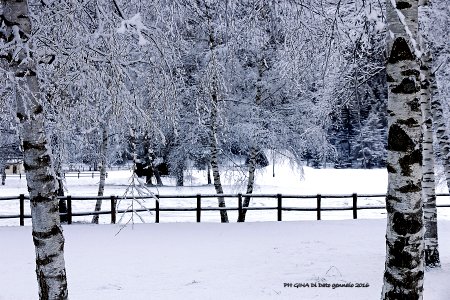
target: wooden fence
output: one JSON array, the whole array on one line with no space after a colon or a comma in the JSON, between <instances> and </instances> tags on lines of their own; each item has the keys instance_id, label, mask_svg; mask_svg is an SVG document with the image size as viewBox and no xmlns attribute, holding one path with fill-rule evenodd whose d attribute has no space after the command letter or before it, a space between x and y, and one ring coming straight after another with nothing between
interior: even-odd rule
<instances>
[{"instance_id":1,"label":"wooden fence","mask_svg":"<svg viewBox=\"0 0 450 300\"><path fill-rule=\"evenodd\" d=\"M201 222L201 216L203 211L216 211L225 210L238 212L256 210L275 210L277 213L277 221L283 221L283 211L311 211L316 212L317 221L322 219L321 213L324 211L352 211L352 215L353 219L358 219L358 210L364 210L385 209L385 205L370 205L358 206L358 197L371 198L385 198L384 194L354 194L348 195L293 195L271 194L226 194L218 195L214 194L178 195L155 195L155 197L141 197L136 199L154 200L154 207L150 208L141 208L132 210L128 209L117 209L117 202L121 200L134 200L131 198L118 197L113 195L109 196L99 197L93 196L89 197L69 196L59 198L66 201L67 205L67 213L59 214L67 216L67 223L71 225L73 216L84 216L110 214L111 223L116 224L117 214L148 211L155 213L155 223L160 223L160 212L179 212L196 211L196 222ZM92 211L86 212L74 212L72 209L72 202L77 201L96 200L101 199L110 202L110 209L97 212ZM9 219L18 218L20 226L23 226L25 218L31 218L31 215L24 214L25 200L29 200L28 196L22 194L18 197L14 196L8 197L0 197L0 202L19 200L19 214L15 215L0 215L0 219ZM217 198L218 196L228 198L237 198L238 207L206 207L202 206L202 200L209 198ZM196 199L196 207L160 207L160 199ZM246 197L257 198L276 199L276 206L257 206L243 207L243 198ZM315 199L316 207L283 206L283 199ZM352 206L335 207L323 206L323 199L346 199L352 199ZM440 204L436 207L445 207L449 208L450 204ZM437 194L438 197L450 196L450 194Z\"/></svg>"},{"instance_id":2,"label":"wooden fence","mask_svg":"<svg viewBox=\"0 0 450 300\"><path fill-rule=\"evenodd\" d=\"M64 172L63 175L64 177L69 178L69 177L74 178L92 178L101 176L99 171L71 171L69 172ZM25 174L19 173L17 174L6 174L6 178L11 177L18 177L21 179L23 176L25 179ZM106 178L108 177L108 173L106 173Z\"/></svg>"}]
</instances>

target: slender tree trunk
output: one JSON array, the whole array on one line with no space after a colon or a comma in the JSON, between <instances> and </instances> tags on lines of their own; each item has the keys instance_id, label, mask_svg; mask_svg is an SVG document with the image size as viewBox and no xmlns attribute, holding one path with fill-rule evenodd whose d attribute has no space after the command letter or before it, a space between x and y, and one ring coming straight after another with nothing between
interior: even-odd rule
<instances>
[{"instance_id":1,"label":"slender tree trunk","mask_svg":"<svg viewBox=\"0 0 450 300\"><path fill-rule=\"evenodd\" d=\"M207 163L207 183L209 186L212 182L211 177L211 168L210 163Z\"/></svg>"},{"instance_id":2,"label":"slender tree trunk","mask_svg":"<svg viewBox=\"0 0 450 300\"><path fill-rule=\"evenodd\" d=\"M432 116L439 148L438 153L443 163L446 180L449 191L450 191L450 140L449 136L441 102L439 95L436 81L435 74L431 73L430 78L431 106Z\"/></svg>"},{"instance_id":3,"label":"slender tree trunk","mask_svg":"<svg viewBox=\"0 0 450 300\"><path fill-rule=\"evenodd\" d=\"M248 177L246 194L252 194L255 180L256 161L256 157L258 153L258 151L255 146L252 146L250 150L250 155L248 164ZM266 68L264 62L264 58L262 58L259 63L258 68L258 78L256 84L255 106L257 111L256 114L258 117L258 121L261 117L259 107L261 104L262 96L261 85L263 74ZM239 214L238 218L238 222L245 222L245 219L247 210L243 209L241 213ZM245 196L243 203L243 208L249 207L250 201L250 196ZM252 143L256 144L258 139L254 134Z\"/></svg>"},{"instance_id":4,"label":"slender tree trunk","mask_svg":"<svg viewBox=\"0 0 450 300\"><path fill-rule=\"evenodd\" d=\"M2 180L1 178L2 184L3 185L5 185L6 177L6 172L5 165L3 162L2 165L0 169L1 169L1 174Z\"/></svg>"},{"instance_id":5,"label":"slender tree trunk","mask_svg":"<svg viewBox=\"0 0 450 300\"><path fill-rule=\"evenodd\" d=\"M153 172L155 176L156 180L158 186L163 186L163 182L162 181L161 176L157 167L152 165L153 169Z\"/></svg>"},{"instance_id":6,"label":"slender tree trunk","mask_svg":"<svg viewBox=\"0 0 450 300\"><path fill-rule=\"evenodd\" d=\"M14 73L17 84L16 94L17 100L17 116L20 122L20 132L23 142L24 164L30 200L32 220L32 233L36 255L36 270L40 299L68 299L68 294L64 255L64 239L58 213L57 184L50 147L46 133L44 109L39 100L39 83L36 74L36 66L25 49L32 49L32 47L22 47L28 43L28 38L31 34L31 23L29 17L27 1L2 0L0 4L3 15L3 32L6 40L17 41L14 46L6 50L10 70ZM27 63L24 58L28 58Z\"/></svg>"},{"instance_id":7,"label":"slender tree trunk","mask_svg":"<svg viewBox=\"0 0 450 300\"><path fill-rule=\"evenodd\" d=\"M104 195L104 191L106 178L106 161L108 141L108 135L107 126L105 123L102 127L102 141L100 149L100 178L98 192L97 196L101 197ZM98 198L96 202L95 208L95 212L99 212L101 209L102 203L102 199ZM99 215L97 214L93 216L92 223L97 224L99 223Z\"/></svg>"},{"instance_id":8,"label":"slender tree trunk","mask_svg":"<svg viewBox=\"0 0 450 300\"><path fill-rule=\"evenodd\" d=\"M430 82L431 68L433 64L433 57L427 41L427 35L428 31L426 26L429 21L430 13L430 8L427 0L421 0L419 3L420 6L419 11L422 55L421 60L421 92L420 96L421 102L421 108L423 116L423 172L423 178L422 182L424 207L424 218L425 234L424 238L425 248L425 265L430 268L436 267L440 267L440 260L438 248L437 213L436 204L435 181L434 168L435 164L433 146L433 124L431 110L431 101Z\"/></svg>"},{"instance_id":9,"label":"slender tree trunk","mask_svg":"<svg viewBox=\"0 0 450 300\"><path fill-rule=\"evenodd\" d=\"M64 185L63 176L60 163L56 163L55 173L56 175L58 185L57 196L59 197L63 197L64 195ZM65 215L60 215L60 222L63 223L67 223L68 218L67 217L67 205L65 200L61 199L59 199L59 213Z\"/></svg>"},{"instance_id":10,"label":"slender tree trunk","mask_svg":"<svg viewBox=\"0 0 450 300\"><path fill-rule=\"evenodd\" d=\"M251 147L250 153L249 164L248 169L249 167L248 180L247 185L246 194L252 194L254 185L255 177L256 163L256 159L257 151L255 147ZM243 209L241 213L239 214L237 222L245 222L245 219L247 210ZM247 208L249 206L250 202L250 198L251 197L248 196L244 197L243 206L243 208Z\"/></svg>"},{"instance_id":11,"label":"slender tree trunk","mask_svg":"<svg viewBox=\"0 0 450 300\"><path fill-rule=\"evenodd\" d=\"M418 5L417 0L407 0L401 2L387 1L388 45L387 77L388 85L388 156L387 160L388 178L388 190L386 199L387 219L386 244L386 261L382 294L382 299L411 299L420 300L423 296L424 256L423 204L421 196L422 162L421 131L422 119L418 92L420 91L420 74L415 41L418 35Z\"/></svg>"},{"instance_id":12,"label":"slender tree trunk","mask_svg":"<svg viewBox=\"0 0 450 300\"><path fill-rule=\"evenodd\" d=\"M222 188L220 173L218 165L218 150L216 136L216 130L214 125L210 125L209 139L210 138L211 165L215 190L218 195L223 194L223 186ZM229 223L227 212L226 210L220 210L221 220L222 223ZM220 208L226 207L225 201L224 197L218 196L218 204ZM211 124L215 124L215 119L216 115L212 111L211 116ZM211 110L216 111L216 108Z\"/></svg>"},{"instance_id":13,"label":"slender tree trunk","mask_svg":"<svg viewBox=\"0 0 450 300\"><path fill-rule=\"evenodd\" d=\"M209 130L210 153L211 153L210 161L213 174L213 178L215 190L218 195L223 194L223 190L220 173L218 165L218 156L217 133L217 121L219 98L218 96L219 88L218 84L217 63L215 59L215 51L216 43L212 26L212 18L209 12L210 9L206 1L204 2L209 34L209 51L210 49L213 68L211 82L210 94L211 98L211 106ZM227 210L221 210L220 213L222 223L229 223ZM225 198L220 196L218 198L218 205L221 209L226 207Z\"/></svg>"},{"instance_id":14,"label":"slender tree trunk","mask_svg":"<svg viewBox=\"0 0 450 300\"><path fill-rule=\"evenodd\" d=\"M177 162L176 168L175 170L176 182L176 186L183 186L184 184L184 168L182 163L181 162Z\"/></svg>"}]
</instances>

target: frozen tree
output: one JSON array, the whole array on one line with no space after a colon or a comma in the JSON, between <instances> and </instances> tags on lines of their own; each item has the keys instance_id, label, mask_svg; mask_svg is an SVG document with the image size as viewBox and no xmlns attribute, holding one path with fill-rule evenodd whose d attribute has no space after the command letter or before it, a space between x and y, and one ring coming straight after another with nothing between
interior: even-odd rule
<instances>
[{"instance_id":1,"label":"frozen tree","mask_svg":"<svg viewBox=\"0 0 450 300\"><path fill-rule=\"evenodd\" d=\"M435 163L433 147L433 135L431 106L430 78L433 65L433 58L428 41L429 34L427 31L427 23L431 21L429 0L423 0L419 5L419 23L421 47L422 52L420 68L421 74L421 90L420 94L421 108L423 119L423 139L422 143L423 147L423 179L422 181L424 209L425 239L425 265L428 267L436 267L440 266L440 261L438 247L437 212L436 205L435 178Z\"/></svg>"},{"instance_id":2,"label":"frozen tree","mask_svg":"<svg viewBox=\"0 0 450 300\"><path fill-rule=\"evenodd\" d=\"M33 55L33 46L30 40L31 34L31 25L28 8L27 1L6 1L1 2L1 26L0 45L1 57L6 60L8 65L7 76L16 83L15 88L16 103L24 154L24 162L30 199L32 220L32 232L36 253L36 270L40 299L67 299L68 295L64 256L64 239L58 213L57 184L51 151L45 128L45 113L40 92L35 59Z\"/></svg>"},{"instance_id":3,"label":"frozen tree","mask_svg":"<svg viewBox=\"0 0 450 300\"><path fill-rule=\"evenodd\" d=\"M387 218L386 246L386 261L382 294L382 299L422 299L424 268L424 242L422 188L422 162L421 129L422 120L419 97L420 85L420 73L418 59L421 55L418 42L418 2L413 0L407 1L393 1L387 1L386 17L388 28L388 41L387 78L389 86L388 95L388 156L387 160L388 178L388 188L386 200Z\"/></svg>"}]
</instances>

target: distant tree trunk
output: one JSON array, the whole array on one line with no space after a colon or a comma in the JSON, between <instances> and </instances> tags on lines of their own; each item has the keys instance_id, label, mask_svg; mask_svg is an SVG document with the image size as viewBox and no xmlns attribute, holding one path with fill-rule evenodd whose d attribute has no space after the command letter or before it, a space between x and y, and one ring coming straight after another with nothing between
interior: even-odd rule
<instances>
[{"instance_id":1,"label":"distant tree trunk","mask_svg":"<svg viewBox=\"0 0 450 300\"><path fill-rule=\"evenodd\" d=\"M430 82L431 68L433 64L433 56L427 42L427 27L425 23L429 22L430 12L429 4L427 0L422 0L418 3L421 5L419 12L420 16L421 45L422 51L421 64L420 68L421 72L421 108L423 116L423 163L423 178L422 183L423 187L424 215L425 234L424 238L425 248L425 265L430 268L440 267L440 260L438 246L437 213L436 204L435 181L434 169L435 164L433 146L433 120L431 112L431 101Z\"/></svg>"},{"instance_id":2,"label":"distant tree trunk","mask_svg":"<svg viewBox=\"0 0 450 300\"><path fill-rule=\"evenodd\" d=\"M211 105L209 131L210 161L213 174L213 178L215 190L218 195L223 194L223 187L222 187L218 161L217 127L217 120L219 99L218 95L219 91L217 68L217 63L215 60L215 51L216 43L212 26L212 18L209 12L210 9L205 0L204 6L205 5L206 16L208 24L209 38L209 49L211 53L212 64L214 69L212 72L212 76L210 86ZM221 210L220 213L222 223L229 223L227 210ZM218 205L221 209L226 207L225 198L220 196L218 198Z\"/></svg>"},{"instance_id":3,"label":"distant tree trunk","mask_svg":"<svg viewBox=\"0 0 450 300\"><path fill-rule=\"evenodd\" d=\"M60 140L59 136L54 134L52 137L53 145L53 149L54 151L53 156L55 159L54 167L57 180L58 184L58 189L57 193L58 197L64 197L64 182L63 177L61 153L59 153L61 148ZM67 205L65 200L61 199L60 198L59 203L60 223L67 223L68 218L67 217Z\"/></svg>"},{"instance_id":4,"label":"distant tree trunk","mask_svg":"<svg viewBox=\"0 0 450 300\"><path fill-rule=\"evenodd\" d=\"M249 168L247 187L246 194L252 194L255 179L256 161L257 150L253 146L250 151L250 155L248 168ZM237 222L245 222L245 219L247 210L243 209L241 213L239 214ZM249 206L250 200L250 196L245 196L244 199L243 204L243 208L247 208Z\"/></svg>"},{"instance_id":5,"label":"distant tree trunk","mask_svg":"<svg viewBox=\"0 0 450 300\"><path fill-rule=\"evenodd\" d=\"M256 158L258 151L255 146L250 147L250 152L248 164L248 177L246 194L252 194L255 180L256 162ZM256 84L255 104L258 116L260 120L259 107L261 105L262 95L261 84L264 72L266 68L265 65L264 58L262 58L258 65L258 78ZM247 210L243 209L241 213L239 214L237 222L245 222L245 219ZM250 201L250 196L245 196L243 203L243 208L249 207ZM257 136L254 136L253 143L257 143Z\"/></svg>"},{"instance_id":6,"label":"distant tree trunk","mask_svg":"<svg viewBox=\"0 0 450 300\"><path fill-rule=\"evenodd\" d=\"M184 168L182 163L178 162L177 163L175 171L176 181L176 186L183 186L184 184Z\"/></svg>"},{"instance_id":7,"label":"distant tree trunk","mask_svg":"<svg viewBox=\"0 0 450 300\"><path fill-rule=\"evenodd\" d=\"M1 171L2 181L2 185L5 185L6 177L6 171L5 164L2 164L1 169L0 167Z\"/></svg>"},{"instance_id":8,"label":"distant tree trunk","mask_svg":"<svg viewBox=\"0 0 450 300\"><path fill-rule=\"evenodd\" d=\"M153 166L152 164L153 170L153 172L155 176L156 180L158 186L163 186L162 180L157 166Z\"/></svg>"},{"instance_id":9,"label":"distant tree trunk","mask_svg":"<svg viewBox=\"0 0 450 300\"><path fill-rule=\"evenodd\" d=\"M104 195L104 191L106 178L106 161L108 141L108 135L107 126L105 123L102 127L102 141L100 149L100 178L98 191L97 196L101 197ZM102 203L102 199L98 198L96 202L95 208L95 212L99 212L101 209ZM97 224L99 223L99 214L95 214L92 219L92 223Z\"/></svg>"},{"instance_id":10,"label":"distant tree trunk","mask_svg":"<svg viewBox=\"0 0 450 300\"><path fill-rule=\"evenodd\" d=\"M57 196L61 197L65 196L64 195L64 185L63 176L60 163L56 163L57 167L55 168L55 172L58 184ZM65 200L63 199L59 199L59 213L65 215L60 215L60 221L63 223L67 223L68 218L67 217L67 205Z\"/></svg>"},{"instance_id":11,"label":"distant tree trunk","mask_svg":"<svg viewBox=\"0 0 450 300\"><path fill-rule=\"evenodd\" d=\"M420 72L416 54L418 31L418 5L417 0L406 0L401 2L387 1L387 8L386 12L388 28L388 59L386 68L388 85L388 156L387 160L388 178L388 190L386 199L387 219L386 246L387 246L382 299L410 299L421 300L423 295L424 258L423 204L421 195L422 163L421 130L422 119L418 92L420 91Z\"/></svg>"},{"instance_id":12,"label":"distant tree trunk","mask_svg":"<svg viewBox=\"0 0 450 300\"><path fill-rule=\"evenodd\" d=\"M0 10L3 14L3 35L6 40L15 41L15 45L3 50L7 51L6 60L8 60L9 68L14 74L18 86L16 90L17 108L17 116L20 122L20 132L23 142L24 164L30 200L32 221L32 233L36 255L36 270L39 292L39 299L68 299L67 281L64 258L64 239L58 213L57 184L50 147L46 133L44 110L40 100L39 83L36 73L36 63L31 59L34 55L24 52L33 48L24 46L28 43L28 39L31 35L31 23L29 17L27 1L1 0L0 5Z\"/></svg>"},{"instance_id":13,"label":"distant tree trunk","mask_svg":"<svg viewBox=\"0 0 450 300\"><path fill-rule=\"evenodd\" d=\"M211 177L211 167L209 161L207 164L207 183L209 186L212 182Z\"/></svg>"}]
</instances>

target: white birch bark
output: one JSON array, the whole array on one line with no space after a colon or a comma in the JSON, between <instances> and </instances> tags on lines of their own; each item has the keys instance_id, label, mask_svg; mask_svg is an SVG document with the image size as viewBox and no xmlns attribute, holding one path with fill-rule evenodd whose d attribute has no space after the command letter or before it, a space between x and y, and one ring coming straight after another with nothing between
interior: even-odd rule
<instances>
[{"instance_id":1,"label":"white birch bark","mask_svg":"<svg viewBox=\"0 0 450 300\"><path fill-rule=\"evenodd\" d=\"M221 183L221 179L218 161L218 157L217 132L217 120L219 99L218 92L219 94L217 72L217 63L215 59L215 49L216 44L214 35L214 31L212 27L212 18L209 12L210 9L205 0L204 4L208 26L209 40L209 49L211 53L211 58L214 70L212 72L210 93L211 99L211 105L209 131L210 153L211 151L210 161L213 174L213 179L215 190L218 195L223 194L223 188ZM222 223L229 223L228 215L226 210L221 210L220 213ZM221 209L226 207L225 198L220 196L218 198L218 205Z\"/></svg>"},{"instance_id":2,"label":"white birch bark","mask_svg":"<svg viewBox=\"0 0 450 300\"><path fill-rule=\"evenodd\" d=\"M64 239L58 213L57 183L53 165L53 159L45 129L44 109L40 102L39 83L36 74L36 65L32 55L32 49L28 39L31 34L31 23L29 18L27 1L21 0L1 0L1 5L3 9L3 24L6 35L6 40L13 41L8 50L7 60L16 80L17 113L20 123L20 133L23 141L24 163L31 206L32 224L32 233L36 255L36 269L39 291L39 299L68 299L68 294L64 255Z\"/></svg>"},{"instance_id":3,"label":"white birch bark","mask_svg":"<svg viewBox=\"0 0 450 300\"><path fill-rule=\"evenodd\" d=\"M418 57L420 53L418 49L418 0L397 1L387 0L388 46L387 76L388 86L388 156L387 160L388 178L388 190L386 199L387 219L386 244L386 261L381 299L412 299L419 300L423 298L424 254L423 205L421 196L422 188L422 162L421 129L422 120L419 97L420 85Z\"/></svg>"},{"instance_id":4,"label":"white birch bark","mask_svg":"<svg viewBox=\"0 0 450 300\"><path fill-rule=\"evenodd\" d=\"M258 151L255 146L250 147L250 152L248 166L248 177L246 194L252 194L255 181L256 161L256 156L258 155ZM261 105L261 99L262 95L261 86L262 77L265 70L265 66L264 59L259 62L258 71L258 77L256 87L255 104L257 108ZM249 207L250 201L250 196L245 196L242 207L244 208L238 217L238 222L245 222L246 213L247 211L245 208ZM253 143L256 143L256 137L255 135Z\"/></svg>"},{"instance_id":5,"label":"white birch bark","mask_svg":"<svg viewBox=\"0 0 450 300\"><path fill-rule=\"evenodd\" d=\"M430 83L431 69L433 65L433 58L429 44L428 37L427 23L431 21L431 14L428 0L421 0L419 3L419 25L421 33L421 45L422 53L420 71L421 69L421 91L420 95L421 103L421 108L423 116L423 168L422 191L424 206L424 219L425 233L424 237L425 249L425 265L430 268L439 267L440 263L438 244L437 216L434 168L435 164L433 146L433 123L431 111L431 100Z\"/></svg>"},{"instance_id":6,"label":"white birch bark","mask_svg":"<svg viewBox=\"0 0 450 300\"><path fill-rule=\"evenodd\" d=\"M106 178L106 161L108 141L108 136L107 125L104 124L102 127L102 141L100 149L100 178L97 196L101 197L104 195L104 191ZM101 209L102 203L102 199L97 199L94 212L99 212ZM97 224L98 224L99 220L99 215L97 214L93 216L92 223Z\"/></svg>"}]
</instances>

